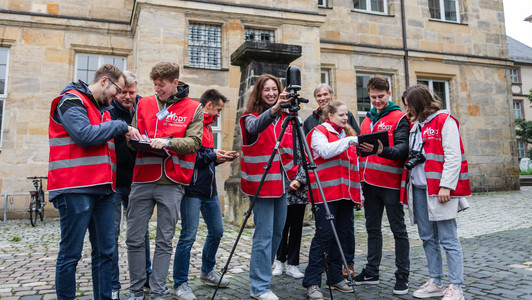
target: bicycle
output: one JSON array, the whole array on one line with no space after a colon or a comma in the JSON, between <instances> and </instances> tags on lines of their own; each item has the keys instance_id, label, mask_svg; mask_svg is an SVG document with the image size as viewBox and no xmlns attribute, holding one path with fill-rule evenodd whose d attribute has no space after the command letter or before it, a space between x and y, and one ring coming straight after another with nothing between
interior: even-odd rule
<instances>
[{"instance_id":1,"label":"bicycle","mask_svg":"<svg viewBox=\"0 0 532 300\"><path fill-rule=\"evenodd\" d=\"M34 185L35 189L34 191L30 191L30 197L29 210L28 210L30 218L31 225L35 228L37 220L37 215L39 215L42 222L44 219L44 208L45 204L44 193L42 183L42 179L48 179L45 177L33 176L35 177L28 177L26 178L32 180Z\"/></svg>"}]
</instances>

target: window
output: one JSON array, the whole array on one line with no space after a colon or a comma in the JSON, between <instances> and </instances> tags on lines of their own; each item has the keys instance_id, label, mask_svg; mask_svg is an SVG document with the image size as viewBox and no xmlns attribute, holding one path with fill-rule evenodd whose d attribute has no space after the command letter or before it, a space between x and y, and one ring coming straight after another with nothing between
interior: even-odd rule
<instances>
[{"instance_id":1,"label":"window","mask_svg":"<svg viewBox=\"0 0 532 300\"><path fill-rule=\"evenodd\" d=\"M254 29L250 28L246 28L244 34L244 40L247 41L271 42L275 42L275 38L274 31L272 30Z\"/></svg>"},{"instance_id":2,"label":"window","mask_svg":"<svg viewBox=\"0 0 532 300\"><path fill-rule=\"evenodd\" d=\"M513 84L517 84L521 83L519 73L519 69L517 68L512 68L511 70L510 68L510 73L511 83Z\"/></svg>"},{"instance_id":3,"label":"window","mask_svg":"<svg viewBox=\"0 0 532 300\"><path fill-rule=\"evenodd\" d=\"M527 157L526 145L524 141L520 140L517 140L517 144L518 158L523 158Z\"/></svg>"},{"instance_id":4,"label":"window","mask_svg":"<svg viewBox=\"0 0 532 300\"><path fill-rule=\"evenodd\" d=\"M7 94L7 84L8 74L9 64L8 66L9 58L9 50L6 48L0 48L0 149L1 147L1 142L3 138L3 133L2 135L4 129L3 124L3 119L5 102Z\"/></svg>"},{"instance_id":5,"label":"window","mask_svg":"<svg viewBox=\"0 0 532 300\"><path fill-rule=\"evenodd\" d=\"M459 22L458 15L458 0L428 0L428 3L430 14L431 19L435 19L445 21L455 22Z\"/></svg>"},{"instance_id":6,"label":"window","mask_svg":"<svg viewBox=\"0 0 532 300\"><path fill-rule=\"evenodd\" d=\"M321 76L321 80L320 83L326 83L327 85L331 86L329 78L329 70L321 70L320 72Z\"/></svg>"},{"instance_id":7,"label":"window","mask_svg":"<svg viewBox=\"0 0 532 300\"><path fill-rule=\"evenodd\" d=\"M418 79L418 83L424 84L428 86L430 90L436 94L440 99L442 102L442 108L450 111L449 88L449 82L447 81L438 80L426 79Z\"/></svg>"},{"instance_id":8,"label":"window","mask_svg":"<svg viewBox=\"0 0 532 300\"><path fill-rule=\"evenodd\" d=\"M221 26L191 23L189 26L189 41L188 39L189 64L191 67L211 69L221 69Z\"/></svg>"},{"instance_id":9,"label":"window","mask_svg":"<svg viewBox=\"0 0 532 300\"><path fill-rule=\"evenodd\" d=\"M354 9L358 10L371 12L382 13L384 14L387 13L386 8L386 0L355 0L353 1L354 7Z\"/></svg>"},{"instance_id":10,"label":"window","mask_svg":"<svg viewBox=\"0 0 532 300\"><path fill-rule=\"evenodd\" d=\"M327 7L327 0L318 0L318 7Z\"/></svg>"},{"instance_id":11,"label":"window","mask_svg":"<svg viewBox=\"0 0 532 300\"><path fill-rule=\"evenodd\" d=\"M521 100L514 100L513 102L514 118L517 119L523 119L523 115L522 102Z\"/></svg>"},{"instance_id":12,"label":"window","mask_svg":"<svg viewBox=\"0 0 532 300\"><path fill-rule=\"evenodd\" d=\"M370 78L377 74L357 74L356 79L357 108L358 116L360 125L366 116L367 112L372 108L371 101L368 94L369 92L366 87L368 82ZM387 78L390 85L390 90L392 90L391 84L391 80L390 76L379 74ZM394 99L390 96L390 100Z\"/></svg>"},{"instance_id":13,"label":"window","mask_svg":"<svg viewBox=\"0 0 532 300\"><path fill-rule=\"evenodd\" d=\"M111 64L116 66L121 70L125 70L126 64L126 58L124 57L103 55L90 54L78 53L76 56L76 62L75 81L80 80L90 85L94 77L94 73L101 65L106 64Z\"/></svg>"},{"instance_id":14,"label":"window","mask_svg":"<svg viewBox=\"0 0 532 300\"><path fill-rule=\"evenodd\" d=\"M215 149L220 149L222 148L221 141L222 132L221 129L221 121L219 116L211 126L213 132L214 148Z\"/></svg>"}]
</instances>

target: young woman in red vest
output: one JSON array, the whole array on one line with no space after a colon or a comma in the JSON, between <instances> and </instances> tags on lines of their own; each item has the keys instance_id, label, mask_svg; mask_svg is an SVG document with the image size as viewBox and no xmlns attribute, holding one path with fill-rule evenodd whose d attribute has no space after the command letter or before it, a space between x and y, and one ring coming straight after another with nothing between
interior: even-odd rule
<instances>
[{"instance_id":1,"label":"young woman in red vest","mask_svg":"<svg viewBox=\"0 0 532 300\"><path fill-rule=\"evenodd\" d=\"M335 100L326 105L323 115L326 119L323 123L315 127L307 136L307 140L311 148L312 156L317 166L317 174L320 180L324 195L331 213L334 217L334 225L340 241L346 241L353 212L353 205L362 206L357 153L355 145L358 139L354 130L347 124L348 116L347 106L343 102ZM309 177L311 191L316 205L315 220L319 230L312 239L309 255L309 262L303 280L303 286L307 288L307 295L310 300L323 299L323 295L320 290L322 275L324 268L320 238L324 249L328 255L328 269L327 273L328 283L332 288L345 292L352 292L352 289L343 278L341 256L333 234L330 220L326 219L324 205L313 172Z\"/></svg>"},{"instance_id":2,"label":"young woman in red vest","mask_svg":"<svg viewBox=\"0 0 532 300\"><path fill-rule=\"evenodd\" d=\"M275 300L279 298L270 290L270 282L272 275L272 264L281 240L287 212L286 187L284 183L286 178L292 178L296 175L297 167L293 166L292 128L288 126L280 142L278 154L274 160L259 193L253 208L255 228L252 245L250 264L251 296L256 299ZM268 74L263 74L257 80L248 100L246 110L240 120L242 139L241 176L241 188L243 192L253 198L257 190L267 162L280 134L283 122L288 115L281 111L281 104L291 101L286 98L287 92L281 93L282 89L281 83L275 76Z\"/></svg>"},{"instance_id":3,"label":"young woman in red vest","mask_svg":"<svg viewBox=\"0 0 532 300\"><path fill-rule=\"evenodd\" d=\"M442 296L444 300L460 300L464 299L461 287L463 280L463 260L461 244L458 238L456 220L457 212L469 207L465 197L471 194L470 185L468 177L468 166L459 131L459 122L447 110L443 110L441 101L434 98L427 86L419 84L407 89L404 93L402 99L409 116L414 124L410 132L410 146L411 152L406 167L411 170L409 174L409 182L407 186L409 207L411 220L417 222L419 234L428 262L429 280L413 293L415 298L424 298ZM451 284L444 290L442 281L443 269L440 244L446 252L448 270Z\"/></svg>"}]
</instances>

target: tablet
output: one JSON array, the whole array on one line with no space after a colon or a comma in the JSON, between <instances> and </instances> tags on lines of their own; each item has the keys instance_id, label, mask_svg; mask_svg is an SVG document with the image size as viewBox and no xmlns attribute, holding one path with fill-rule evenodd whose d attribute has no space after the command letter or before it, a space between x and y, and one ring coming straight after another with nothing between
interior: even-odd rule
<instances>
[{"instance_id":1,"label":"tablet","mask_svg":"<svg viewBox=\"0 0 532 300\"><path fill-rule=\"evenodd\" d=\"M143 152L147 152L151 154L163 157L168 156L168 155L165 149L158 149L152 148L149 141L131 139L129 142L131 145L135 150Z\"/></svg>"},{"instance_id":2,"label":"tablet","mask_svg":"<svg viewBox=\"0 0 532 300\"><path fill-rule=\"evenodd\" d=\"M378 144L377 140L380 140L384 147L388 147L389 146L388 135L388 131L378 131L380 132L375 132L358 136L358 141L359 145L363 143L367 143L375 145L372 152L364 152L360 151L360 156L363 157L376 154L376 153L378 149Z\"/></svg>"}]
</instances>

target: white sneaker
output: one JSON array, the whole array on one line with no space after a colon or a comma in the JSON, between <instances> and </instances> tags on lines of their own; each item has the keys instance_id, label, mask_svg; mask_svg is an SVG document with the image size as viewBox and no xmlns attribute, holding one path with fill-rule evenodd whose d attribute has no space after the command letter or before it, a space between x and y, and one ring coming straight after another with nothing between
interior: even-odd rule
<instances>
[{"instance_id":1,"label":"white sneaker","mask_svg":"<svg viewBox=\"0 0 532 300\"><path fill-rule=\"evenodd\" d=\"M285 269L285 264L282 262L278 260L276 260L274 264L274 270L272 272L272 276L277 276L282 275Z\"/></svg>"},{"instance_id":2,"label":"white sneaker","mask_svg":"<svg viewBox=\"0 0 532 300\"><path fill-rule=\"evenodd\" d=\"M443 284L439 286L435 284L433 279L431 277L431 279L421 286L419 290L414 291L413 296L416 298L423 298L440 297L444 295L444 293Z\"/></svg>"},{"instance_id":3,"label":"white sneaker","mask_svg":"<svg viewBox=\"0 0 532 300\"><path fill-rule=\"evenodd\" d=\"M298 268L298 266L294 265L287 265L286 272L286 274L296 279L299 279L304 277L304 275Z\"/></svg>"},{"instance_id":4,"label":"white sneaker","mask_svg":"<svg viewBox=\"0 0 532 300\"><path fill-rule=\"evenodd\" d=\"M269 291L269 292L262 294L258 296L251 294L250 294L252 298L262 300L278 300L278 298L273 292Z\"/></svg>"}]
</instances>

